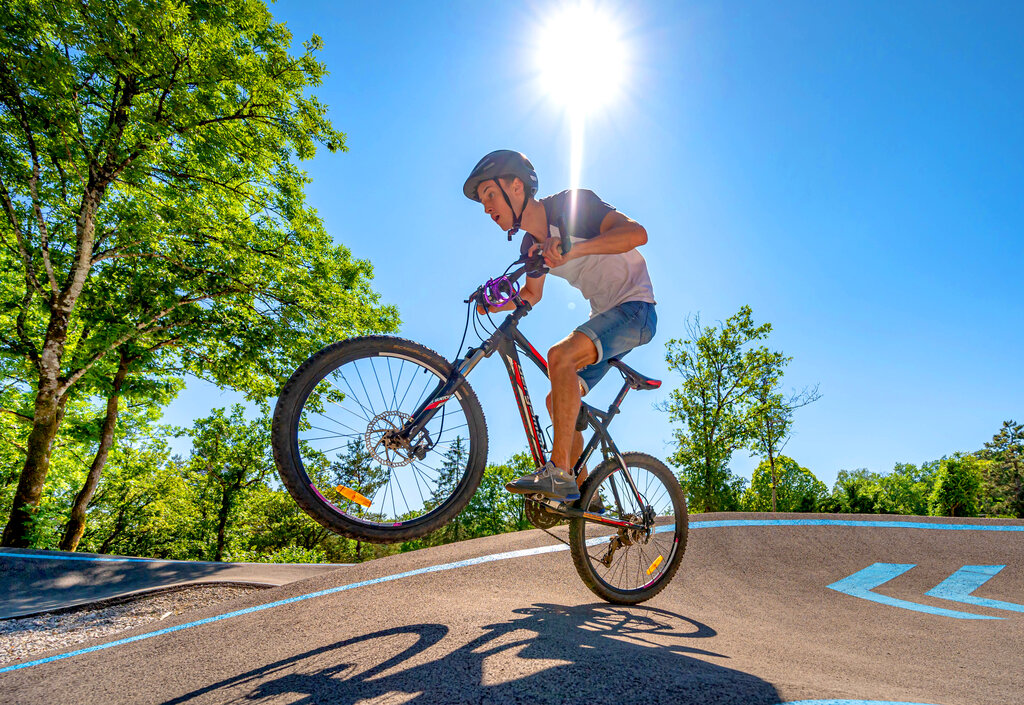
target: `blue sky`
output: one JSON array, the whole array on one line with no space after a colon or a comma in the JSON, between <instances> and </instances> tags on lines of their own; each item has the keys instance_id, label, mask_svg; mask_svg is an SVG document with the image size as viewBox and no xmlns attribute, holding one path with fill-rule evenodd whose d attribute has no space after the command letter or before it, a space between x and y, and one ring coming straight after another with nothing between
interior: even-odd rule
<instances>
[{"instance_id":1,"label":"blue sky","mask_svg":"<svg viewBox=\"0 0 1024 705\"><path fill-rule=\"evenodd\" d=\"M651 238L644 248L659 304L659 332L652 343L629 354L627 363L666 382L661 391L632 394L612 428L620 446L668 457L671 431L667 415L653 408L680 379L664 365L665 341L685 335L686 316L699 313L704 322L722 321L745 304L775 328L769 343L792 357L786 387L820 384L821 400L797 413L794 436L785 451L831 486L840 469L890 470L895 462L919 462L981 447L1006 419L1024 420L1024 378L1019 361L1024 347L1024 49L1020 39L1024 5L1004 2L597 2L619 24L628 51L627 82L621 96L587 121L580 183L644 225ZM313 181L307 194L335 238L374 263L376 289L402 312L402 334L452 357L462 332L465 295L517 257L517 250L460 188L478 157L498 147L527 153L539 171L542 195L569 186L569 129L564 111L537 82L537 38L545 21L565 2L328 3L282 0L270 8L291 29L297 47L314 32L325 40L320 57L331 73L317 93L348 138L348 153L323 153L305 165ZM525 448L525 438L502 365L495 359L475 370L470 380L485 406L493 462ZM566 283L549 276L543 300L521 328L542 352L587 318L588 306ZM183 425L236 397L194 382L168 412L166 419ZM748 477L757 461L741 451L733 458L733 470ZM542 407L545 380L537 373L530 378L533 400ZM610 375L593 396L606 400L617 386Z\"/></svg>"}]
</instances>

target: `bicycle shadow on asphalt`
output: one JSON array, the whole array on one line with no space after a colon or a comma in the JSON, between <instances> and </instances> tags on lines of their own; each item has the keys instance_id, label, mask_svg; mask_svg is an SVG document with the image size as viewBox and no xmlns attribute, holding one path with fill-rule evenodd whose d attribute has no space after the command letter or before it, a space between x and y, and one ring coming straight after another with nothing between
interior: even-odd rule
<instances>
[{"instance_id":1,"label":"bicycle shadow on asphalt","mask_svg":"<svg viewBox=\"0 0 1024 705\"><path fill-rule=\"evenodd\" d=\"M416 624L391 628L348 639L263 666L167 701L165 705L187 702L216 691L219 702L360 703L568 703L734 703L775 705L781 701L775 688L760 678L716 663L730 657L693 646L693 641L716 637L713 628L665 610L649 607L622 607L599 603L573 607L543 603L512 611L522 617L481 627L483 633L457 648L445 647L450 628L441 624Z\"/></svg>"}]
</instances>

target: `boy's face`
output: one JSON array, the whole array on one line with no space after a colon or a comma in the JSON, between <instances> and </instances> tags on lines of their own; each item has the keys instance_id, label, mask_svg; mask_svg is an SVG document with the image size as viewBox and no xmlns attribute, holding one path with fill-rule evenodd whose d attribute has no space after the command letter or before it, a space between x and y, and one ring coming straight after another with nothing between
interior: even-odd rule
<instances>
[{"instance_id":1,"label":"boy's face","mask_svg":"<svg viewBox=\"0 0 1024 705\"><path fill-rule=\"evenodd\" d=\"M478 187L477 192L486 214L490 216L502 230L507 231L513 227L513 214L493 179L482 183ZM501 178L502 185L513 203L521 203L524 194L521 179L515 178L510 181Z\"/></svg>"}]
</instances>

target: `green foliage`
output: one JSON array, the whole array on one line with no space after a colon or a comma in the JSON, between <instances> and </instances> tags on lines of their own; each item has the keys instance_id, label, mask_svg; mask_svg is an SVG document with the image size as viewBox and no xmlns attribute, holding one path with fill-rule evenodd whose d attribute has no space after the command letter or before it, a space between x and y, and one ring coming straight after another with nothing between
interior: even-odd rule
<instances>
[{"instance_id":1,"label":"green foliage","mask_svg":"<svg viewBox=\"0 0 1024 705\"><path fill-rule=\"evenodd\" d=\"M181 460L174 457L162 436L117 445L111 453L108 471L103 478L89 510L88 521L79 549L90 552L173 559L202 559L208 554L201 542L201 532L196 523L196 497L191 486L186 480L186 468Z\"/></svg>"},{"instance_id":2,"label":"green foliage","mask_svg":"<svg viewBox=\"0 0 1024 705\"><path fill-rule=\"evenodd\" d=\"M986 515L1024 518L1024 425L1011 420L1004 422L1002 428L993 437L993 441L984 443L984 449L977 454L983 459L992 461L983 466L983 510Z\"/></svg>"},{"instance_id":3,"label":"green foliage","mask_svg":"<svg viewBox=\"0 0 1024 705\"><path fill-rule=\"evenodd\" d=\"M879 477L877 482L880 491L876 498L876 513L911 515L927 515L929 511L929 497L934 487L939 470L940 460L923 463L920 468L908 463L896 463L892 472Z\"/></svg>"},{"instance_id":4,"label":"green foliage","mask_svg":"<svg viewBox=\"0 0 1024 705\"><path fill-rule=\"evenodd\" d=\"M771 324L755 325L750 307L745 306L717 327L704 327L697 317L687 323L689 339L668 341L666 360L670 368L683 375L682 386L672 391L664 410L669 412L671 421L682 425L672 432L677 446L671 460L681 470L680 477L693 511L722 511L739 502L734 490L736 479L729 470L728 463L734 451L749 444L751 439L752 389L761 371L771 364L776 364L779 356L763 347L751 348L753 344L767 337L771 329Z\"/></svg>"},{"instance_id":5,"label":"green foliage","mask_svg":"<svg viewBox=\"0 0 1024 705\"><path fill-rule=\"evenodd\" d=\"M806 468L800 466L792 459L786 456L780 456L775 459L776 492L777 504L775 511L786 512L814 512L828 493L827 487ZM742 500L742 510L760 512L773 511L772 502L772 469L768 459L762 461L754 471L750 488L745 491Z\"/></svg>"},{"instance_id":6,"label":"green foliage","mask_svg":"<svg viewBox=\"0 0 1024 705\"><path fill-rule=\"evenodd\" d=\"M880 474L864 469L840 471L831 496L823 499L819 505L822 511L868 514L882 514L929 515L929 502L939 470L940 460L922 463L921 468L909 463L896 463L891 473Z\"/></svg>"},{"instance_id":7,"label":"green foliage","mask_svg":"<svg viewBox=\"0 0 1024 705\"><path fill-rule=\"evenodd\" d=\"M295 546L286 546L269 553L262 553L255 551L237 551L227 559L234 562L271 563L281 564L286 563L328 563L326 552L321 549L312 549Z\"/></svg>"},{"instance_id":8,"label":"green foliage","mask_svg":"<svg viewBox=\"0 0 1024 705\"><path fill-rule=\"evenodd\" d=\"M24 385L32 408L16 502L3 540L23 544L26 522L40 501L54 445L70 398L100 394L119 354L129 357L137 384L159 384L188 372L240 390L253 400L267 399L311 352L329 342L356 334L395 330L398 315L371 290L372 267L333 242L302 193L309 180L296 163L313 155L318 145L344 150L344 137L327 120L327 109L312 93L327 70L314 58L322 43L315 35L297 56L290 52L291 36L260 1L248 0L201 1L129 0L102 3L11 1L0 6L0 294L0 365Z\"/></svg>"},{"instance_id":9,"label":"green foliage","mask_svg":"<svg viewBox=\"0 0 1024 705\"><path fill-rule=\"evenodd\" d=\"M193 448L187 467L187 479L200 499L201 519L199 528L205 543L209 543L208 536L215 535L215 549L209 558L221 561L229 542L229 531L236 517L238 508L256 486L260 485L273 471L274 465L270 445L270 419L266 415L251 422L246 422L244 406L235 403L229 416L224 409L214 409L210 416L198 420L187 434L192 438Z\"/></svg>"},{"instance_id":10,"label":"green foliage","mask_svg":"<svg viewBox=\"0 0 1024 705\"><path fill-rule=\"evenodd\" d=\"M486 468L480 486L463 512L469 533L475 537L490 535L532 528L525 516L523 500L519 495L512 494L505 489L506 484L535 470L530 454L521 452L516 454L504 464L491 465Z\"/></svg>"},{"instance_id":11,"label":"green foliage","mask_svg":"<svg viewBox=\"0 0 1024 705\"><path fill-rule=\"evenodd\" d=\"M978 515L980 506L982 483L982 467L986 462L972 456L957 453L951 458L942 461L929 502L930 513L937 516L973 517Z\"/></svg>"}]
</instances>

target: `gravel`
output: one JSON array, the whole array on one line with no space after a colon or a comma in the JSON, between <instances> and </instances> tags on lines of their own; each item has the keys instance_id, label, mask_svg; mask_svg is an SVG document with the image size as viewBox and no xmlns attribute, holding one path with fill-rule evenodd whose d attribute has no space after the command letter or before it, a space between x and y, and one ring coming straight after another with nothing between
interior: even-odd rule
<instances>
[{"instance_id":1,"label":"gravel","mask_svg":"<svg viewBox=\"0 0 1024 705\"><path fill-rule=\"evenodd\" d=\"M51 613L0 621L0 666L50 652L60 651L90 640L107 637L153 622L158 622L171 616L234 599L264 588L253 586L196 585L173 591L145 596L98 609L85 608L69 612Z\"/></svg>"}]
</instances>

